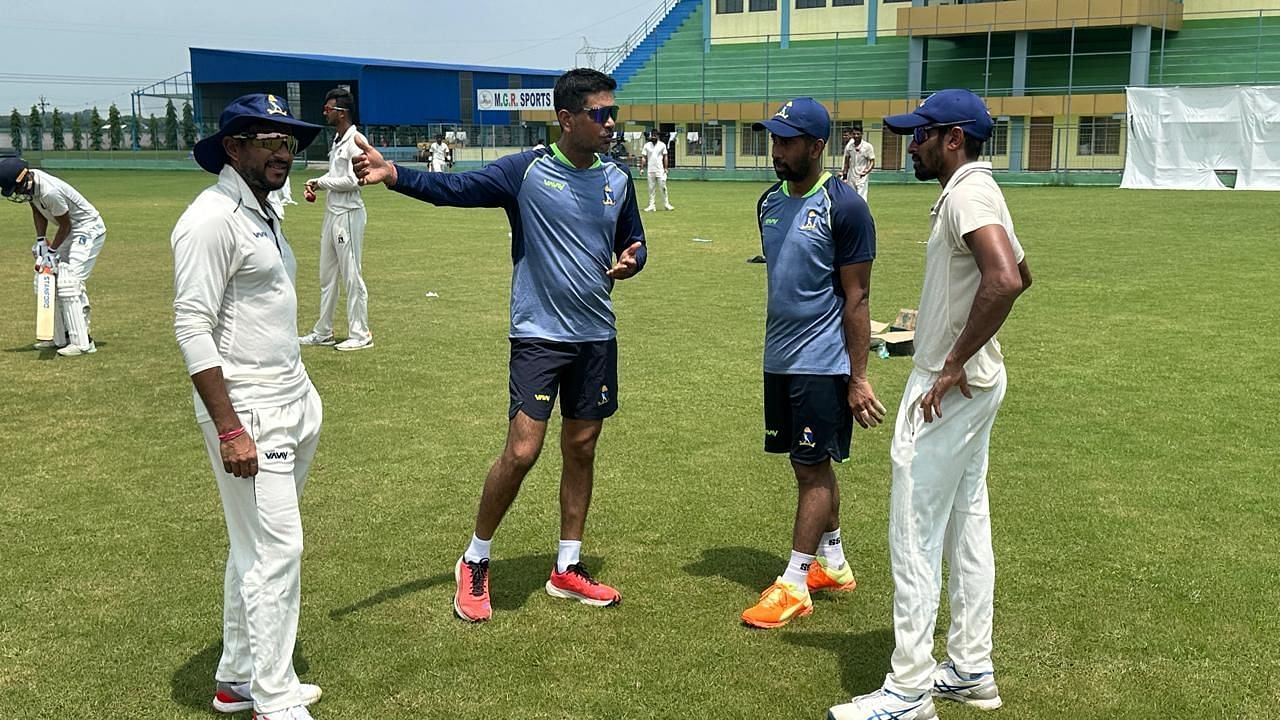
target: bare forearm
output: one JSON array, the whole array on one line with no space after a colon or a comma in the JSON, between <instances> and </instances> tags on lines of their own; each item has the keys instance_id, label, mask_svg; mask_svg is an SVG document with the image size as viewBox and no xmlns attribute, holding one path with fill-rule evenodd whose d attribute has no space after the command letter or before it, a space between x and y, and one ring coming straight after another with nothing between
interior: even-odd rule
<instances>
[{"instance_id":1,"label":"bare forearm","mask_svg":"<svg viewBox=\"0 0 1280 720\"><path fill-rule=\"evenodd\" d=\"M1005 281L989 280L985 279L980 283L965 326L950 352L947 359L947 363L963 365L994 336L1010 313L1016 299L1023 289L1021 285Z\"/></svg>"},{"instance_id":2,"label":"bare forearm","mask_svg":"<svg viewBox=\"0 0 1280 720\"><path fill-rule=\"evenodd\" d=\"M850 298L847 302L842 317L843 328L850 365L850 377L854 379L865 379L866 375L870 332L869 303L865 295L857 299Z\"/></svg>"},{"instance_id":3,"label":"bare forearm","mask_svg":"<svg viewBox=\"0 0 1280 720\"><path fill-rule=\"evenodd\" d=\"M241 426L240 420L231 403L226 387L221 367L212 367L192 375L191 378L197 392L204 404L220 435Z\"/></svg>"},{"instance_id":4,"label":"bare forearm","mask_svg":"<svg viewBox=\"0 0 1280 720\"><path fill-rule=\"evenodd\" d=\"M69 223L65 224L60 223L54 238L47 240L48 247L52 250L58 249L70 234L71 226Z\"/></svg>"},{"instance_id":5,"label":"bare forearm","mask_svg":"<svg viewBox=\"0 0 1280 720\"><path fill-rule=\"evenodd\" d=\"M43 237L47 235L48 222L47 218L33 207L32 208L33 220L37 237Z\"/></svg>"}]
</instances>

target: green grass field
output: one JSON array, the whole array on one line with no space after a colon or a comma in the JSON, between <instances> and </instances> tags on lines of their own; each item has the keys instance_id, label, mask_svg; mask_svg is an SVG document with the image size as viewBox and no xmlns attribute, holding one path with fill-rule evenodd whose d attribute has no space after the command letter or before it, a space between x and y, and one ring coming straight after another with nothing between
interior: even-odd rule
<instances>
[{"instance_id":1,"label":"green grass field","mask_svg":"<svg viewBox=\"0 0 1280 720\"><path fill-rule=\"evenodd\" d=\"M673 182L674 213L645 214L651 257L647 271L617 286L623 410L605 425L584 554L595 575L623 590L624 604L606 611L550 599L542 590L557 542L558 453L553 439L494 542L493 622L473 627L451 617L452 565L469 537L481 482L505 435L509 240L501 211L438 209L377 188L365 192L370 215L364 260L376 349L356 354L306 347L303 357L325 403L325 431L303 503L306 538L298 670L326 690L315 716L325 718L822 718L826 707L879 686L892 648L887 538L890 427L856 432L854 458L841 469L844 538L859 581L857 593L816 599L816 613L776 632L749 631L737 617L785 565L796 492L787 462L761 452L761 367L765 268L743 261L760 250L753 209L762 185ZM1129 192L1112 189L1012 188L1006 193L1036 281L1002 332L1011 387L994 432L990 476L997 565L996 661L1007 718L1267 718L1280 696L1277 468L1277 245L1272 196L1257 193ZM172 334L170 230L187 203L213 178L195 172L69 172L64 175L101 209L110 232L91 283L98 354L70 360L29 349L33 334L29 209L0 206L0 668L0 718L209 718L212 676L220 645L221 582L226 543L221 506L191 410L191 387ZM873 276L872 317L885 321L918 302L929 207L939 188L924 185L871 188L881 245ZM285 225L299 258L299 326L307 330L316 317L320 206L290 207ZM894 411L911 360L871 358L869 373L880 398ZM979 712L943 703L943 718L978 717Z\"/></svg>"}]
</instances>

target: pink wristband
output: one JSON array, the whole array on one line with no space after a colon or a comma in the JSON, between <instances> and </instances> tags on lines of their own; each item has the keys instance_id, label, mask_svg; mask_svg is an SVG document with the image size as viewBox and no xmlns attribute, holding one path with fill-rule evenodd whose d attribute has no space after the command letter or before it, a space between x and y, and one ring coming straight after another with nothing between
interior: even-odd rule
<instances>
[{"instance_id":1,"label":"pink wristband","mask_svg":"<svg viewBox=\"0 0 1280 720\"><path fill-rule=\"evenodd\" d=\"M228 442L240 436L247 431L243 425L225 433L221 433L217 436L220 442Z\"/></svg>"}]
</instances>

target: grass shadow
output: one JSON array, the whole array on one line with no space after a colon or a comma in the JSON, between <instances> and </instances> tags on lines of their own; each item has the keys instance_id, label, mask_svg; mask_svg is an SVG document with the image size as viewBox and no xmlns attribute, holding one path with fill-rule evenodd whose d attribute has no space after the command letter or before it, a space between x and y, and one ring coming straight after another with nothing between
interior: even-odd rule
<instances>
[{"instance_id":1,"label":"grass shadow","mask_svg":"<svg viewBox=\"0 0 1280 720\"><path fill-rule=\"evenodd\" d=\"M687 573L700 577L721 577L741 585L756 592L772 583L780 571L786 567L786 560L780 556L753 548L735 546L731 547L704 549L700 560L682 567Z\"/></svg>"},{"instance_id":2,"label":"grass shadow","mask_svg":"<svg viewBox=\"0 0 1280 720\"><path fill-rule=\"evenodd\" d=\"M211 705L215 684L215 674L222 651L221 641L207 646L191 657L171 675L171 699L177 704L185 707L212 712ZM309 672L309 665L301 650L301 643L295 644L294 663L295 672L302 678Z\"/></svg>"},{"instance_id":3,"label":"grass shadow","mask_svg":"<svg viewBox=\"0 0 1280 720\"><path fill-rule=\"evenodd\" d=\"M836 656L841 685L848 697L833 699L832 703L845 702L851 697L870 692L883 685L884 676L890 669L890 658L895 646L894 634L890 627L857 634L847 633L817 633L783 632L782 637L786 643L826 651Z\"/></svg>"},{"instance_id":4,"label":"grass shadow","mask_svg":"<svg viewBox=\"0 0 1280 720\"><path fill-rule=\"evenodd\" d=\"M556 560L555 554L544 553L527 555L518 558L490 560L490 582L491 604L495 610L513 611L522 608L533 594L542 589ZM442 585L453 586L454 575L451 569L446 572L387 588L353 604L332 610L329 617L334 620L340 620L358 611L373 607ZM583 561L596 570L603 568L604 561L600 558L583 556Z\"/></svg>"}]
</instances>

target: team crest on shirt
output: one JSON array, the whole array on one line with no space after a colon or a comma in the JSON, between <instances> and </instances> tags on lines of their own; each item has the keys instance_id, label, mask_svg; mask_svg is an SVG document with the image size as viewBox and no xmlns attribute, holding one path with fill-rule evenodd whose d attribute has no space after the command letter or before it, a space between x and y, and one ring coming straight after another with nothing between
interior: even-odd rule
<instances>
[{"instance_id":1,"label":"team crest on shirt","mask_svg":"<svg viewBox=\"0 0 1280 720\"><path fill-rule=\"evenodd\" d=\"M814 437L814 433L810 427L805 426L801 434L797 445L804 447L816 447L816 443Z\"/></svg>"},{"instance_id":2,"label":"team crest on shirt","mask_svg":"<svg viewBox=\"0 0 1280 720\"><path fill-rule=\"evenodd\" d=\"M596 406L603 406L609 402L609 390L607 386L603 385L601 387L599 399Z\"/></svg>"},{"instance_id":3,"label":"team crest on shirt","mask_svg":"<svg viewBox=\"0 0 1280 720\"><path fill-rule=\"evenodd\" d=\"M804 223L798 227L799 230L807 230L816 231L818 228L817 224L819 214L817 210L812 208L807 211Z\"/></svg>"},{"instance_id":4,"label":"team crest on shirt","mask_svg":"<svg viewBox=\"0 0 1280 720\"><path fill-rule=\"evenodd\" d=\"M611 206L615 205L612 187L608 182L604 186L604 192L603 205L607 206Z\"/></svg>"},{"instance_id":5,"label":"team crest on shirt","mask_svg":"<svg viewBox=\"0 0 1280 720\"><path fill-rule=\"evenodd\" d=\"M267 109L266 111L268 115L280 115L287 116L289 115L288 111L281 107L278 100L274 95L268 94L267 97Z\"/></svg>"}]
</instances>

